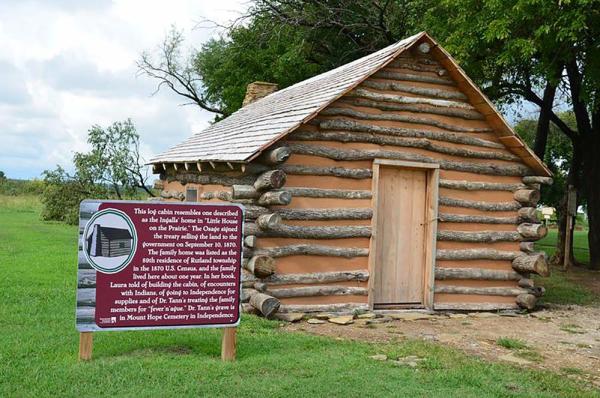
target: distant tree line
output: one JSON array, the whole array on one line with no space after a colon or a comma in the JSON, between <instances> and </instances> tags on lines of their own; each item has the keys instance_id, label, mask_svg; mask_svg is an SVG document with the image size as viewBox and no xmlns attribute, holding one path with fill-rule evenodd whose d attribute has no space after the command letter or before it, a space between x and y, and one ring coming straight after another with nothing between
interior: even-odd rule
<instances>
[{"instance_id":1,"label":"distant tree line","mask_svg":"<svg viewBox=\"0 0 600 398\"><path fill-rule=\"evenodd\" d=\"M488 1L472 0L293 0L255 0L246 14L224 28L224 34L187 53L182 52L183 35L175 30L167 35L158 53L143 53L138 64L140 71L157 80L157 89L167 87L185 98L186 102L215 113L215 121L240 109L247 83L258 80L276 83L282 88L360 57L422 30L427 30L457 59L466 71L498 106L530 103L538 112L536 119L522 123L517 129L527 137L536 154L547 161L556 174L557 185L543 190L543 201L558 208L562 238L565 233L566 184L573 185L578 192L579 204L587 203L591 267L600 269L600 0L574 0L551 1L527 0ZM563 247L559 243L557 260L562 261Z\"/></svg>"}]
</instances>

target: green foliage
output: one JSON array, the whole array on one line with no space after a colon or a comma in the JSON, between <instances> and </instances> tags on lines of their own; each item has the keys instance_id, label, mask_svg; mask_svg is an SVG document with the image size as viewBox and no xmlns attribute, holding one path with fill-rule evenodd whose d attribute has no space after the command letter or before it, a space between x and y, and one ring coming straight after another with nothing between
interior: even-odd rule
<instances>
[{"instance_id":1,"label":"green foliage","mask_svg":"<svg viewBox=\"0 0 600 398\"><path fill-rule=\"evenodd\" d=\"M547 370L531 370L485 361L438 344L412 340L374 344L314 336L277 327L279 323L244 315L238 333L238 357L234 363L221 362L219 358L221 331L216 329L188 329L95 333L94 338L94 360L85 363L77 362L78 334L74 328L76 276L77 227L41 222L36 212L15 212L0 201L0 303L0 397L24 396L51 397L107 396L169 397L173 396L244 397L368 396L447 397L599 397L597 392ZM426 360L415 369L368 359L376 353L384 353L393 358L415 355Z\"/></svg>"},{"instance_id":2,"label":"green foliage","mask_svg":"<svg viewBox=\"0 0 600 398\"><path fill-rule=\"evenodd\" d=\"M37 179L27 180L23 180L11 179L4 177L4 179L0 179L0 194L5 195L15 196L22 195L36 195L41 194L44 189L44 184L43 180Z\"/></svg>"},{"instance_id":3,"label":"green foliage","mask_svg":"<svg viewBox=\"0 0 600 398\"><path fill-rule=\"evenodd\" d=\"M550 186L542 186L542 195L540 203L557 209L567 187L567 177L571 164L573 153L572 142L556 126L552 124L549 131L544 160L553 173L554 183ZM536 133L537 120L529 119L521 119L514 127L515 131L521 136L530 147L533 147ZM561 118L571 128L576 129L576 122L573 112L564 112L559 114Z\"/></svg>"},{"instance_id":4,"label":"green foliage","mask_svg":"<svg viewBox=\"0 0 600 398\"><path fill-rule=\"evenodd\" d=\"M83 199L137 198L141 197L140 190L153 196L146 184L147 177L139 153L139 135L130 119L123 122L116 122L105 129L95 125L88 132L88 143L91 147L91 151L84 153L75 153L73 159L75 170L74 174L69 174L60 166L53 170L47 170L43 172L45 186L42 196L42 201L44 208L41 215L44 220L62 221L71 224L77 224L79 204Z\"/></svg>"},{"instance_id":5,"label":"green foliage","mask_svg":"<svg viewBox=\"0 0 600 398\"><path fill-rule=\"evenodd\" d=\"M392 2L385 0L336 0L325 2L303 1L259 0L254 2L247 14L238 23L227 29L223 37L211 40L187 57L181 51L182 37L180 32L172 31L163 42L157 61L144 52L138 64L141 72L159 81L159 86L164 85L204 109L217 109L217 119L230 114L240 108L248 84L254 81L264 81L276 83L283 88L371 53L421 30L422 15L433 2L429 1L400 0Z\"/></svg>"}]
</instances>

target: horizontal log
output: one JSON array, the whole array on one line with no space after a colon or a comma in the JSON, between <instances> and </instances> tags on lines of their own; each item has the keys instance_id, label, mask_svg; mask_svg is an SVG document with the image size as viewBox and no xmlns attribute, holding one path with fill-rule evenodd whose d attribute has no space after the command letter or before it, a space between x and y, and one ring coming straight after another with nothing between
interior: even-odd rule
<instances>
[{"instance_id":1,"label":"horizontal log","mask_svg":"<svg viewBox=\"0 0 600 398\"><path fill-rule=\"evenodd\" d=\"M242 303L241 305L242 311L243 313L253 315L260 315L260 312L249 303Z\"/></svg>"},{"instance_id":2,"label":"horizontal log","mask_svg":"<svg viewBox=\"0 0 600 398\"><path fill-rule=\"evenodd\" d=\"M426 125L454 132L467 133L476 133L489 132L490 128L483 128L465 127L458 124L449 123L432 118L425 115L421 116L417 116L413 114L404 114L387 112L381 113L368 113L349 108L327 108L319 114L325 116L344 116L351 117L365 121L369 120L382 121L390 121Z\"/></svg>"},{"instance_id":3,"label":"horizontal log","mask_svg":"<svg viewBox=\"0 0 600 398\"><path fill-rule=\"evenodd\" d=\"M260 197L261 193L255 188L251 185L232 185L232 190L231 195L233 199L252 199Z\"/></svg>"},{"instance_id":4,"label":"horizontal log","mask_svg":"<svg viewBox=\"0 0 600 398\"><path fill-rule=\"evenodd\" d=\"M325 312L328 313L353 313L359 311L367 311L369 308L368 304L362 303L342 303L338 304L329 304L295 305L290 304L286 305L281 305L279 312L288 313L292 312L309 313Z\"/></svg>"},{"instance_id":5,"label":"horizontal log","mask_svg":"<svg viewBox=\"0 0 600 398\"><path fill-rule=\"evenodd\" d=\"M368 199L372 198L372 194L370 190L355 190L333 189L310 188L306 187L289 187L283 189L294 197L327 198L350 199Z\"/></svg>"},{"instance_id":6,"label":"horizontal log","mask_svg":"<svg viewBox=\"0 0 600 398\"><path fill-rule=\"evenodd\" d=\"M526 223L522 223L517 226L517 231L520 233L524 240L537 240L541 239L546 236L547 232L547 228L542 224Z\"/></svg>"},{"instance_id":7,"label":"horizontal log","mask_svg":"<svg viewBox=\"0 0 600 398\"><path fill-rule=\"evenodd\" d=\"M527 189L517 190L514 194L514 199L519 202L525 205L534 206L537 204L540 199L540 194L539 190Z\"/></svg>"},{"instance_id":8,"label":"horizontal log","mask_svg":"<svg viewBox=\"0 0 600 398\"><path fill-rule=\"evenodd\" d=\"M439 141L491 148L506 149L503 145L495 142L463 134L435 131L395 127L387 127L361 123L351 120L343 120L337 119L335 120L324 120L319 122L319 127L324 130L360 131L401 137L414 138L427 138Z\"/></svg>"},{"instance_id":9,"label":"horizontal log","mask_svg":"<svg viewBox=\"0 0 600 398\"><path fill-rule=\"evenodd\" d=\"M258 291L252 288L242 288L241 291L240 301L243 303L248 303L250 300L251 296L257 293L258 293Z\"/></svg>"},{"instance_id":10,"label":"horizontal log","mask_svg":"<svg viewBox=\"0 0 600 398\"><path fill-rule=\"evenodd\" d=\"M245 268L246 262L247 264L247 259L243 259L243 267L241 271L241 277L242 287L252 287L257 280L258 280L256 276Z\"/></svg>"},{"instance_id":11,"label":"horizontal log","mask_svg":"<svg viewBox=\"0 0 600 398\"><path fill-rule=\"evenodd\" d=\"M266 231L260 230L254 223L246 223L244 226L244 234L251 234L260 236L298 238L299 239L335 239L344 238L367 237L371 237L371 226L292 226L281 224L273 228Z\"/></svg>"},{"instance_id":12,"label":"horizontal log","mask_svg":"<svg viewBox=\"0 0 600 398\"><path fill-rule=\"evenodd\" d=\"M83 269L78 271L78 283L77 287L80 288L95 288L96 286L96 270L92 269L88 270L83 270Z\"/></svg>"},{"instance_id":13,"label":"horizontal log","mask_svg":"<svg viewBox=\"0 0 600 398\"><path fill-rule=\"evenodd\" d=\"M268 285L301 284L311 284L328 283L354 281L359 281L363 282L368 280L369 276L369 272L366 270L358 270L354 271L343 271L329 272L313 273L291 274L274 274L269 277L263 279L262 282Z\"/></svg>"},{"instance_id":14,"label":"horizontal log","mask_svg":"<svg viewBox=\"0 0 600 398\"><path fill-rule=\"evenodd\" d=\"M455 82L449 78L439 77L435 77L427 75L421 74L411 74L399 72L390 71L386 70L380 70L373 75L374 77L379 78L394 80L419 82L437 84L447 85L454 86Z\"/></svg>"},{"instance_id":15,"label":"horizontal log","mask_svg":"<svg viewBox=\"0 0 600 398\"><path fill-rule=\"evenodd\" d=\"M272 205L286 205L290 204L292 197L290 193L285 191L268 191L263 193L257 201L259 205L267 206Z\"/></svg>"},{"instance_id":16,"label":"horizontal log","mask_svg":"<svg viewBox=\"0 0 600 398\"><path fill-rule=\"evenodd\" d=\"M402 57L397 58L387 66L395 68L409 69L421 72L428 72L437 73L444 68L437 63L433 64L424 64L415 60L414 58Z\"/></svg>"},{"instance_id":17,"label":"horizontal log","mask_svg":"<svg viewBox=\"0 0 600 398\"><path fill-rule=\"evenodd\" d=\"M291 155L290 149L284 146L279 146L281 147L276 147L265 151L259 156L258 161L269 165L276 165L285 162Z\"/></svg>"},{"instance_id":18,"label":"horizontal log","mask_svg":"<svg viewBox=\"0 0 600 398\"><path fill-rule=\"evenodd\" d=\"M526 184L536 184L551 185L553 184L553 180L551 177L531 176L527 176L523 178L523 182Z\"/></svg>"},{"instance_id":19,"label":"horizontal log","mask_svg":"<svg viewBox=\"0 0 600 398\"><path fill-rule=\"evenodd\" d=\"M452 117L457 117L469 120L479 120L483 118L481 114L475 110L462 109L458 108L446 108L433 106L425 104L404 104L388 102L376 101L368 99L356 97L343 97L341 101L342 103L354 106L366 107L388 112L399 112L397 111L409 112L438 115Z\"/></svg>"},{"instance_id":20,"label":"horizontal log","mask_svg":"<svg viewBox=\"0 0 600 398\"><path fill-rule=\"evenodd\" d=\"M352 149L341 149L333 147L322 146L294 143L290 143L289 145L293 153L298 154L316 156L336 160L352 161L363 160L372 160L378 158L411 161L426 163L439 164L441 169L475 173L480 174L510 176L521 176L530 173L530 168L519 164L512 165L484 163L474 163L441 159L418 154L397 151L374 149L366 149L362 150Z\"/></svg>"},{"instance_id":21,"label":"horizontal log","mask_svg":"<svg viewBox=\"0 0 600 398\"><path fill-rule=\"evenodd\" d=\"M318 131L299 131L292 134L289 138L293 140L328 141L367 143L424 149L434 152L455 156L471 158L491 159L512 161L520 159L515 155L503 152L485 151L478 151L457 147L451 147L440 145L425 138L407 138L360 132Z\"/></svg>"},{"instance_id":22,"label":"horizontal log","mask_svg":"<svg viewBox=\"0 0 600 398\"><path fill-rule=\"evenodd\" d=\"M218 174L202 173L202 174L191 172L180 172L182 173L177 173L173 176L169 176L169 180L175 180L181 182L182 184L195 183L205 185L216 185L231 186L236 184L243 185L253 184L256 178L255 176L251 175L230 176L223 174Z\"/></svg>"},{"instance_id":23,"label":"horizontal log","mask_svg":"<svg viewBox=\"0 0 600 398\"><path fill-rule=\"evenodd\" d=\"M426 87L422 87L400 83L395 81L388 81L384 82L371 80L366 80L360 86L379 90L396 91L426 96L429 97L441 99L450 99L467 100L466 95L459 91L452 91Z\"/></svg>"},{"instance_id":24,"label":"horizontal log","mask_svg":"<svg viewBox=\"0 0 600 398\"><path fill-rule=\"evenodd\" d=\"M459 249L455 250L443 249L438 249L436 252L436 260L509 260L511 261L523 254L518 251L503 251L492 249Z\"/></svg>"},{"instance_id":25,"label":"horizontal log","mask_svg":"<svg viewBox=\"0 0 600 398\"><path fill-rule=\"evenodd\" d=\"M352 258L355 257L366 257L370 253L368 248L337 247L331 246L308 244L298 244L296 245L278 246L276 247L262 248L254 250L254 255L261 255L273 257L275 258L280 257L300 255L305 255L326 256Z\"/></svg>"},{"instance_id":26,"label":"horizontal log","mask_svg":"<svg viewBox=\"0 0 600 398\"><path fill-rule=\"evenodd\" d=\"M282 208L277 210L278 214L284 219L289 220L343 220L341 219L355 220L372 219L373 210L369 208L321 208L309 209L311 208L303 209L288 209Z\"/></svg>"},{"instance_id":27,"label":"horizontal log","mask_svg":"<svg viewBox=\"0 0 600 398\"><path fill-rule=\"evenodd\" d=\"M434 275L436 280L458 279L471 280L489 280L512 281L517 281L521 279L522 275L516 272L512 271L495 270L479 268L452 268L436 267Z\"/></svg>"},{"instance_id":28,"label":"horizontal log","mask_svg":"<svg viewBox=\"0 0 600 398\"><path fill-rule=\"evenodd\" d=\"M358 168L328 167L321 167L297 165L289 165L285 164L278 167L290 175L306 175L325 176L329 176L358 179L367 179L372 177L372 169Z\"/></svg>"},{"instance_id":29,"label":"horizontal log","mask_svg":"<svg viewBox=\"0 0 600 398\"><path fill-rule=\"evenodd\" d=\"M463 180L454 180L440 179L439 186L442 188L458 190L473 191L509 191L513 192L517 190L525 187L525 185L521 184L500 183L484 182L475 182Z\"/></svg>"},{"instance_id":30,"label":"horizontal log","mask_svg":"<svg viewBox=\"0 0 600 398\"><path fill-rule=\"evenodd\" d=\"M474 201L444 197L445 196L439 196L439 205L444 206L455 207L470 208L479 210L492 211L514 211L518 210L521 206L518 202L514 201L510 202L496 202Z\"/></svg>"},{"instance_id":31,"label":"horizontal log","mask_svg":"<svg viewBox=\"0 0 600 398\"><path fill-rule=\"evenodd\" d=\"M382 93L361 88L356 88L347 95L369 99L377 101L390 102L404 104L424 104L432 106L441 107L474 110L475 108L470 104L466 102L461 102L449 100L443 100L420 97L411 97L393 94Z\"/></svg>"},{"instance_id":32,"label":"horizontal log","mask_svg":"<svg viewBox=\"0 0 600 398\"><path fill-rule=\"evenodd\" d=\"M434 309L441 311L488 311L509 310L513 310L519 308L516 303L474 303L471 302L467 303L434 303Z\"/></svg>"},{"instance_id":33,"label":"horizontal log","mask_svg":"<svg viewBox=\"0 0 600 398\"><path fill-rule=\"evenodd\" d=\"M263 173L258 176L253 185L257 191L264 191L281 188L285 184L286 180L286 175L284 171L279 169L273 169L275 170L270 170Z\"/></svg>"},{"instance_id":34,"label":"horizontal log","mask_svg":"<svg viewBox=\"0 0 600 398\"><path fill-rule=\"evenodd\" d=\"M224 201L232 201L233 197L231 192L223 191L206 191L201 193L200 192L199 198L200 200L204 200L217 199Z\"/></svg>"},{"instance_id":35,"label":"horizontal log","mask_svg":"<svg viewBox=\"0 0 600 398\"><path fill-rule=\"evenodd\" d=\"M529 289L531 289L535 287L534 282L534 280L529 278L521 278L518 282L518 286L522 288Z\"/></svg>"},{"instance_id":36,"label":"horizontal log","mask_svg":"<svg viewBox=\"0 0 600 398\"><path fill-rule=\"evenodd\" d=\"M261 215L269 213L273 211L265 207L256 205L244 204L245 214L245 218L248 219L255 219L259 217Z\"/></svg>"},{"instance_id":37,"label":"horizontal log","mask_svg":"<svg viewBox=\"0 0 600 398\"><path fill-rule=\"evenodd\" d=\"M477 287L455 286L444 286L436 285L433 291L437 294L454 294L477 295L504 296L517 296L521 294L526 294L528 293L527 289L507 287Z\"/></svg>"},{"instance_id":38,"label":"horizontal log","mask_svg":"<svg viewBox=\"0 0 600 398\"><path fill-rule=\"evenodd\" d=\"M534 309L537 301L537 297L535 295L527 293L525 293L518 296L517 295L516 301L517 305L523 309L532 310Z\"/></svg>"},{"instance_id":39,"label":"horizontal log","mask_svg":"<svg viewBox=\"0 0 600 398\"><path fill-rule=\"evenodd\" d=\"M517 217L499 217L487 216L471 215L453 214L441 213L438 215L438 219L440 222L461 223L474 223L497 224L518 224L521 220Z\"/></svg>"},{"instance_id":40,"label":"horizontal log","mask_svg":"<svg viewBox=\"0 0 600 398\"><path fill-rule=\"evenodd\" d=\"M535 243L533 242L521 242L520 245L520 249L521 251L529 254L535 252Z\"/></svg>"},{"instance_id":41,"label":"horizontal log","mask_svg":"<svg viewBox=\"0 0 600 398\"><path fill-rule=\"evenodd\" d=\"M549 276L549 268L546 259L545 253L533 253L531 254L524 254L518 257L513 260L512 265L513 269L521 273L533 273L537 274L541 276Z\"/></svg>"},{"instance_id":42,"label":"horizontal log","mask_svg":"<svg viewBox=\"0 0 600 398\"><path fill-rule=\"evenodd\" d=\"M311 297L320 296L358 295L366 296L368 293L368 288L328 285L324 285L320 286L308 286L284 288L272 289L268 289L265 293L277 298Z\"/></svg>"},{"instance_id":43,"label":"horizontal log","mask_svg":"<svg viewBox=\"0 0 600 398\"><path fill-rule=\"evenodd\" d=\"M268 256L254 255L256 256L251 257L247 262L243 264L244 268L259 278L263 278L272 275L275 271L275 262L273 258Z\"/></svg>"},{"instance_id":44,"label":"horizontal log","mask_svg":"<svg viewBox=\"0 0 600 398\"><path fill-rule=\"evenodd\" d=\"M502 231L481 231L477 232L457 231L451 231L446 230L437 232L437 241L447 241L470 242L482 242L489 243L505 241L514 242L522 240L522 236L518 232Z\"/></svg>"},{"instance_id":45,"label":"horizontal log","mask_svg":"<svg viewBox=\"0 0 600 398\"><path fill-rule=\"evenodd\" d=\"M182 201L185 199L185 194L182 192L177 191L173 190L164 190L160 192L160 197L164 198L165 199L176 199Z\"/></svg>"},{"instance_id":46,"label":"horizontal log","mask_svg":"<svg viewBox=\"0 0 600 398\"><path fill-rule=\"evenodd\" d=\"M270 214L266 214L259 216L256 220L256 225L260 228L264 230L267 230L274 227L278 224L280 224L282 220L280 215L276 213L272 213Z\"/></svg>"},{"instance_id":47,"label":"horizontal log","mask_svg":"<svg viewBox=\"0 0 600 398\"><path fill-rule=\"evenodd\" d=\"M278 299L263 293L256 293L251 296L249 303L255 308L264 316L267 318L271 318L278 310L281 304Z\"/></svg>"},{"instance_id":48,"label":"horizontal log","mask_svg":"<svg viewBox=\"0 0 600 398\"><path fill-rule=\"evenodd\" d=\"M536 223L540 222L539 221L537 214L537 210L533 207L523 207L518 210L518 215L521 220Z\"/></svg>"}]
</instances>

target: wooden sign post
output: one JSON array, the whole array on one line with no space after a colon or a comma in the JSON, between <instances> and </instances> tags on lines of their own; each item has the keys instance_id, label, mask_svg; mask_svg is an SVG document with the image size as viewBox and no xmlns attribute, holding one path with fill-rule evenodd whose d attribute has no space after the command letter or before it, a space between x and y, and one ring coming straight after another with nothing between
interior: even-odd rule
<instances>
[{"instance_id":1,"label":"wooden sign post","mask_svg":"<svg viewBox=\"0 0 600 398\"><path fill-rule=\"evenodd\" d=\"M80 231L76 325L80 333L79 360L83 361L92 359L93 332L105 331L215 327L223 328L222 361L236 360L236 329L240 321L240 305L243 228L243 209L240 205L221 204L159 203L123 201L82 201L80 211Z\"/></svg>"}]
</instances>

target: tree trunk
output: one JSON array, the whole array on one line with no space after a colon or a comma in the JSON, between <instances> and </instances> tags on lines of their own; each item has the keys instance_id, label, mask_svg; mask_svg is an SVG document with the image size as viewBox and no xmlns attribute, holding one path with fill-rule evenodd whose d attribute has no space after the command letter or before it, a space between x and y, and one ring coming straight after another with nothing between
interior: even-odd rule
<instances>
[{"instance_id":1,"label":"tree trunk","mask_svg":"<svg viewBox=\"0 0 600 398\"><path fill-rule=\"evenodd\" d=\"M568 214L567 209L568 190L565 188L565 194L561 200L557 210L558 230L558 235L556 251L552 259L552 263L561 265L564 264L566 234L570 233L571 235L569 251L569 266L575 264L572 247L573 242L572 235L572 231L567 231L567 218ZM582 168L581 146L578 141L572 139L573 149L573 156L566 182L566 186L571 185L574 187L576 193L579 191L580 183L579 173ZM591 148L588 153L592 156L597 155ZM586 176L587 178L591 178L591 176ZM595 184L589 184L590 186Z\"/></svg>"},{"instance_id":2,"label":"tree trunk","mask_svg":"<svg viewBox=\"0 0 600 398\"><path fill-rule=\"evenodd\" d=\"M600 156L598 156L600 149L600 130L600 126L596 125L591 135L587 137L585 146L587 150L583 169L583 179L586 183L585 189L587 198L587 207L589 228L588 235L588 239L590 258L589 266L593 269L600 269Z\"/></svg>"},{"instance_id":3,"label":"tree trunk","mask_svg":"<svg viewBox=\"0 0 600 398\"><path fill-rule=\"evenodd\" d=\"M556 85L548 81L543 94L543 103L541 107L537 125L536 134L534 145L534 153L542 160L544 160L549 130L550 128L550 114L552 111L552 105L554 100L556 89Z\"/></svg>"}]
</instances>

